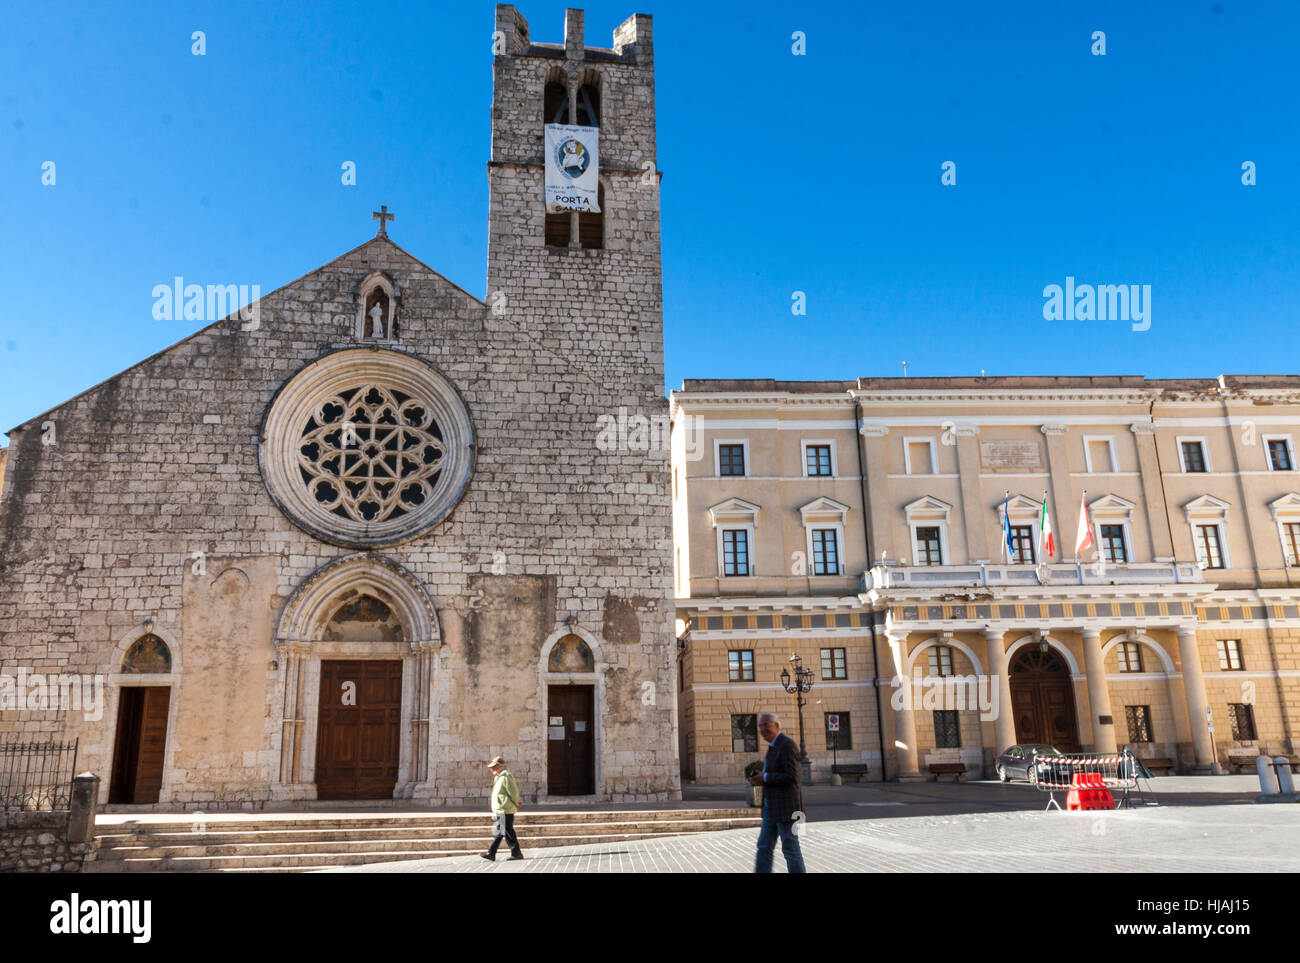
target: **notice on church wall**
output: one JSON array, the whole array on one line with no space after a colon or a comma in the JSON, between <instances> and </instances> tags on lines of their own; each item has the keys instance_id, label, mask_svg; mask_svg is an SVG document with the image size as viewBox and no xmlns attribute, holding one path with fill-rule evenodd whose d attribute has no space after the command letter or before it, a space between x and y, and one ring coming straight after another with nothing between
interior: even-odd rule
<instances>
[{"instance_id":1,"label":"notice on church wall","mask_svg":"<svg viewBox=\"0 0 1300 963\"><path fill-rule=\"evenodd\" d=\"M1042 470L1043 466L1039 444L1032 441L995 440L981 442L980 447L982 464L985 469L992 471L1017 471Z\"/></svg>"},{"instance_id":2,"label":"notice on church wall","mask_svg":"<svg viewBox=\"0 0 1300 963\"><path fill-rule=\"evenodd\" d=\"M570 125L546 124L545 129L545 200L547 213L578 212L600 213L598 198L599 180L598 174L599 128Z\"/></svg>"}]
</instances>

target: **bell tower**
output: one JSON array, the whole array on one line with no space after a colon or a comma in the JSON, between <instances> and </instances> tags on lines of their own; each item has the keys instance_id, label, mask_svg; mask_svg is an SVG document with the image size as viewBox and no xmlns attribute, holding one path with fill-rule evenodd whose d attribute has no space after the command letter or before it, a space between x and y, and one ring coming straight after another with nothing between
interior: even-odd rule
<instances>
[{"instance_id":1,"label":"bell tower","mask_svg":"<svg viewBox=\"0 0 1300 963\"><path fill-rule=\"evenodd\" d=\"M611 48L586 46L583 10L567 9L563 43L533 43L527 22L512 5L497 5L496 16L490 181L490 220L487 301L493 317L523 325L530 336L548 342L605 384L636 392L638 406L663 398L663 361L658 169L656 147L652 23L650 15L633 15L614 31ZM599 127L600 214L547 214L544 199L544 124L561 123Z\"/></svg>"},{"instance_id":2,"label":"bell tower","mask_svg":"<svg viewBox=\"0 0 1300 963\"><path fill-rule=\"evenodd\" d=\"M507 443L480 451L479 476L535 507L528 524L511 527L505 554L523 559L528 576L554 580L555 631L577 633L593 654L593 687L558 678L545 662L538 717L550 793L591 792L616 800L679 798L670 480L663 346L659 203L651 17L634 14L614 31L610 48L586 45L582 10L566 10L563 43L534 43L525 20L510 4L496 7L489 173L489 242L483 359L495 393L511 405ZM594 160L599 182L584 177L582 203L597 193L599 210L546 212L547 124L599 129L597 137L577 142ZM569 737L556 738L573 712L594 712L594 727L581 717ZM526 632L513 634L521 660L538 652ZM585 773L576 783L563 776L572 769Z\"/></svg>"}]
</instances>

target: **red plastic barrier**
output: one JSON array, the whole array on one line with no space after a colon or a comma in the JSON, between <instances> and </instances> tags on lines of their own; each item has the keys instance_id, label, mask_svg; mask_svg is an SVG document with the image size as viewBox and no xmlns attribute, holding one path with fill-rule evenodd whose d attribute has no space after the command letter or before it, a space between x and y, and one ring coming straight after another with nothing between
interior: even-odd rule
<instances>
[{"instance_id":1,"label":"red plastic barrier","mask_svg":"<svg viewBox=\"0 0 1300 963\"><path fill-rule=\"evenodd\" d=\"M1067 799L1067 810L1110 810L1115 808L1114 798L1106 785L1100 773L1077 773L1073 775Z\"/></svg>"}]
</instances>

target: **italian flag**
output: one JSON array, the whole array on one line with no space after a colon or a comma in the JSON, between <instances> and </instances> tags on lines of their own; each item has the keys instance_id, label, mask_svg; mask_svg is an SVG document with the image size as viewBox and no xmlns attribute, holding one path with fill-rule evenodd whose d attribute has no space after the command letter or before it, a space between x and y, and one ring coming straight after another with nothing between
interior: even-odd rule
<instances>
[{"instance_id":1,"label":"italian flag","mask_svg":"<svg viewBox=\"0 0 1300 963\"><path fill-rule=\"evenodd\" d=\"M1055 542L1047 503L1046 492L1044 492L1040 522L1040 555L1045 561L1052 558L1055 553Z\"/></svg>"}]
</instances>

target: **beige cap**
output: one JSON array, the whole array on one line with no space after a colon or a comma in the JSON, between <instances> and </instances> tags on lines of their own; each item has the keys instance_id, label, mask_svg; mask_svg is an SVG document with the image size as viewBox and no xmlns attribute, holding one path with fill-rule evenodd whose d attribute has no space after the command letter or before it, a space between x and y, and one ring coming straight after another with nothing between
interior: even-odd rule
<instances>
[{"instance_id":1,"label":"beige cap","mask_svg":"<svg viewBox=\"0 0 1300 963\"><path fill-rule=\"evenodd\" d=\"M503 758L498 755L489 762L487 764L488 767L494 767L499 765L504 766L505 762Z\"/></svg>"}]
</instances>

